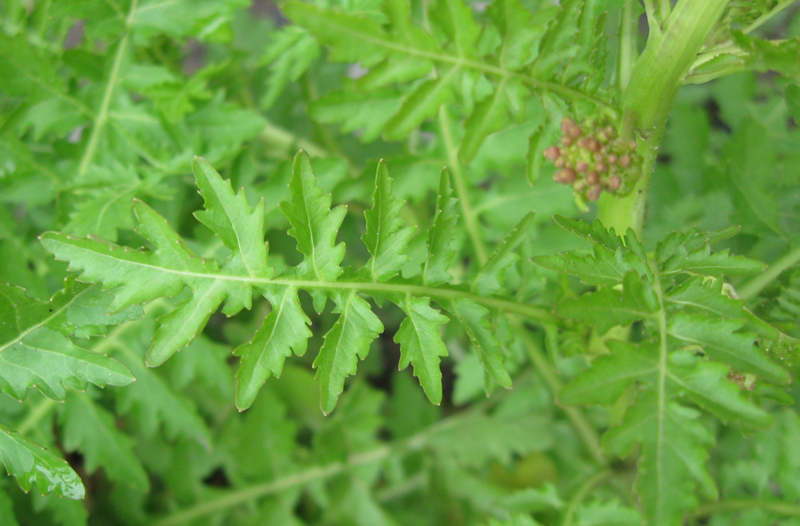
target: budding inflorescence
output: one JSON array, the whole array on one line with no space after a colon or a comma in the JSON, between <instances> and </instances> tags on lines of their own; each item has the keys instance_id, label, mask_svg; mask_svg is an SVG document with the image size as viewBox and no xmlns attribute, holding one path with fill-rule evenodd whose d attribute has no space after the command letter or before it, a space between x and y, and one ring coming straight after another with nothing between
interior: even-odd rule
<instances>
[{"instance_id":1,"label":"budding inflorescence","mask_svg":"<svg viewBox=\"0 0 800 526\"><path fill-rule=\"evenodd\" d=\"M561 121L561 137L560 144L548 147L543 151L543 155L560 169L553 176L554 182L571 185L576 192L588 201L597 201L603 191L619 195L626 195L640 175L641 158L636 151L636 141L618 138L615 127L604 121L588 121L581 126L567 116Z\"/></svg>"}]
</instances>

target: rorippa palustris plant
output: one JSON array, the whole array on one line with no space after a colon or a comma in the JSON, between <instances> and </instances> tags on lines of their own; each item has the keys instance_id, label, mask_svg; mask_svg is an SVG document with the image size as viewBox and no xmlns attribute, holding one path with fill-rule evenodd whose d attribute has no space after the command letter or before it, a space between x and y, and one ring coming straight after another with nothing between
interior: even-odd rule
<instances>
[{"instance_id":1,"label":"rorippa palustris plant","mask_svg":"<svg viewBox=\"0 0 800 526\"><path fill-rule=\"evenodd\" d=\"M0 459L11 477L0 481L0 523L9 524L564 525L790 524L800 514L798 416L794 408L800 287L797 168L800 74L797 6L790 0L503 0L475 4L461 0L291 1L275 6L243 0L10 1L0 5L0 185L0 391Z\"/></svg>"}]
</instances>

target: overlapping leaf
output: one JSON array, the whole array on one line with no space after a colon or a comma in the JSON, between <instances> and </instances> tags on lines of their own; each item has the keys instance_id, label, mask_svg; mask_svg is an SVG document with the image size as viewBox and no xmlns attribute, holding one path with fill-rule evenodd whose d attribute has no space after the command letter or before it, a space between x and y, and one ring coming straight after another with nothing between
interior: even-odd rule
<instances>
[{"instance_id":1,"label":"overlapping leaf","mask_svg":"<svg viewBox=\"0 0 800 526\"><path fill-rule=\"evenodd\" d=\"M680 525L685 514L699 505L697 493L706 498L716 498L716 485L704 465L712 442L710 431L699 417L701 412L687 406L685 401L725 422L737 422L751 429L771 426L771 417L743 394L740 386L727 378L730 372L757 375L760 381L787 382L788 374L755 346L755 336L742 330L749 316L741 302L725 296L721 276L761 270L759 263L724 252L711 252L708 241L727 237L727 232L702 235L694 232L670 235L659 244L653 260L629 232L624 243L611 232L604 232L599 222L591 226L561 221L562 226L594 242L594 253L571 253L534 260L541 265L571 273L597 285L596 289L558 305L559 314L589 323L600 335L614 327L642 323L638 342L606 341L610 354L599 357L559 393L565 403L613 405L622 395L635 398L622 420L604 435L605 448L618 455L628 455L636 444L641 445L637 486L648 525ZM586 275L591 263L609 262L613 250L614 260L628 269L615 283L608 270L601 280Z\"/></svg>"},{"instance_id":2,"label":"overlapping leaf","mask_svg":"<svg viewBox=\"0 0 800 526\"><path fill-rule=\"evenodd\" d=\"M73 499L82 499L85 493L85 489L80 478L65 461L46 450L26 440L4 426L0 425L0 460L5 466L7 472L15 477L23 490L28 491L34 486L40 493L45 494L53 492L61 496Z\"/></svg>"},{"instance_id":3,"label":"overlapping leaf","mask_svg":"<svg viewBox=\"0 0 800 526\"><path fill-rule=\"evenodd\" d=\"M133 250L93 238L81 239L51 232L41 237L46 248L81 272L83 280L100 282L113 291L112 311L165 296L174 296L189 288L190 296L160 319L146 362L157 366L191 342L221 304L223 313L231 315L252 305L254 293L267 299L272 307L253 337L233 351L242 361L237 377L236 403L240 411L249 408L267 378L281 375L287 356L305 354L311 323L300 305L298 291L308 290L318 313L332 300L335 318L313 363L321 388L321 406L325 413L332 411L349 375L355 374L359 360L365 358L373 341L384 328L363 294L372 294L379 300L390 299L407 315L395 337L401 349L400 368L411 365L429 399L438 404L442 399L440 361L448 353L439 331L448 318L430 304L435 300L460 320L491 377L507 388L512 382L504 368L500 342L490 311L476 295L444 285L452 280L449 271L456 255L455 239L457 215L447 172L442 174L436 211L428 234L427 253L420 276L404 279L397 276L409 258L405 252L413 230L403 227L399 215L401 203L392 193L391 180L383 163L377 169L373 206L366 211L366 231L362 238L371 257L360 270L346 270L341 266L346 248L336 240L346 210L342 206L331 209L331 197L318 186L308 157L302 152L294 160L289 199L280 205L291 226L288 233L295 238L302 261L277 276L267 261L263 201L252 209L243 192L237 194L204 159L196 159L193 170L206 207L194 216L218 236L229 251L224 262L199 258L156 211L138 200L133 206L140 223L137 231L153 245L151 249ZM168 409L146 395L163 392L159 382L142 372L144 387L120 395L123 411L151 416L142 419L151 430L160 420L191 423L185 415L167 419ZM475 286L486 295L502 291L505 271L518 260L513 250L525 234L526 221L514 232L487 264ZM205 441L204 426L181 425L181 430L193 429L186 437ZM131 362L129 366L138 371L141 365ZM180 400L167 403L181 408Z\"/></svg>"},{"instance_id":4,"label":"overlapping leaf","mask_svg":"<svg viewBox=\"0 0 800 526\"><path fill-rule=\"evenodd\" d=\"M28 297L22 288L0 283L0 318L3 322L0 326L0 391L20 400L26 397L28 388L35 387L45 395L56 400L64 400L67 386L84 390L88 382L99 386L114 385L127 385L135 379L127 368L109 357L83 349L70 339L77 325L86 321L79 311L74 310L92 299L93 288L77 284L56 295L48 302ZM131 318L128 312L117 318L118 322ZM69 312L73 315L73 319L68 318Z\"/></svg>"},{"instance_id":5,"label":"overlapping leaf","mask_svg":"<svg viewBox=\"0 0 800 526\"><path fill-rule=\"evenodd\" d=\"M314 104L312 112L326 122L341 122L346 132L365 128L364 140L375 138L382 127L386 140L403 140L428 119L436 115L440 107L457 97L462 101L467 117L459 156L466 161L472 160L487 136L503 128L511 117L521 117L528 91L538 89L556 78L566 86L578 78L591 79L595 90L603 75L604 60L595 58L591 50L598 48L593 41L598 16L604 5L599 1L574 0L563 3L561 8L543 9L533 14L517 0L502 0L489 7L490 23L483 27L477 23L471 8L461 0L438 0L431 3L427 15L431 28L425 29L412 20L410 5L404 0L391 0L384 3L384 14L389 23L385 28L374 23L374 13L345 12L298 2L290 2L283 8L286 16L331 49L331 60L357 64L368 70L365 76L344 90L332 93ZM403 84L405 95L401 103L383 89L392 84ZM381 116L372 122L362 118L371 107L379 107ZM553 88L561 96L568 94L584 97L578 90ZM578 53L579 46L572 45L577 34L588 52ZM345 100L352 111L340 111ZM286 33L297 34L294 25ZM487 35L497 35L493 41Z\"/></svg>"}]
</instances>

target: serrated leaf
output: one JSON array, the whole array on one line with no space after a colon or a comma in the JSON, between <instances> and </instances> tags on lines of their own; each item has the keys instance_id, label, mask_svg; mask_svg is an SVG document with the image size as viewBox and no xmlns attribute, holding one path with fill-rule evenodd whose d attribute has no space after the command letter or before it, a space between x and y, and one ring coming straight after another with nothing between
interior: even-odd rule
<instances>
[{"instance_id":1,"label":"serrated leaf","mask_svg":"<svg viewBox=\"0 0 800 526\"><path fill-rule=\"evenodd\" d=\"M670 319L668 330L670 335L686 343L701 346L708 356L714 359L730 365L738 370L756 373L771 381L782 383L789 380L789 376L782 368L771 361L763 355L762 351L755 346L755 337L751 334L736 332L743 326L744 322L740 320L729 320L711 319L699 316L682 313L677 313Z\"/></svg>"},{"instance_id":2,"label":"serrated leaf","mask_svg":"<svg viewBox=\"0 0 800 526\"><path fill-rule=\"evenodd\" d=\"M427 246L428 254L423 269L423 282L432 285L448 281L452 278L448 271L456 254L454 243L455 232L457 217L455 209L457 201L453 196L453 192L450 183L449 174L445 168L441 174L436 209L432 225L428 233Z\"/></svg>"},{"instance_id":3,"label":"serrated leaf","mask_svg":"<svg viewBox=\"0 0 800 526\"><path fill-rule=\"evenodd\" d=\"M629 410L622 424L609 430L603 438L604 445L610 452L620 455L626 455L637 442L641 444L636 487L644 509L645 524L652 526L681 526L685 513L697 507L697 488L707 498L715 498L717 494L714 482L704 465L707 457L707 448L713 444L713 437L699 418L699 412L671 402L659 405L656 392L650 391L641 397L635 406Z\"/></svg>"},{"instance_id":4,"label":"serrated leaf","mask_svg":"<svg viewBox=\"0 0 800 526\"><path fill-rule=\"evenodd\" d=\"M528 140L528 149L526 157L526 177L530 185L535 185L539 178L544 162L544 158L542 154L542 148L545 137L545 128L544 123L538 126L531 135Z\"/></svg>"},{"instance_id":5,"label":"serrated leaf","mask_svg":"<svg viewBox=\"0 0 800 526\"><path fill-rule=\"evenodd\" d=\"M117 429L114 415L92 401L88 395L82 393L70 392L60 413L59 420L62 427L64 448L69 451L75 451L79 449L84 459L87 471L91 473L102 467L107 477L115 482L129 485L141 492L147 492L149 488L149 479L142 465L133 451L133 441Z\"/></svg>"},{"instance_id":6,"label":"serrated leaf","mask_svg":"<svg viewBox=\"0 0 800 526\"><path fill-rule=\"evenodd\" d=\"M504 78L496 87L493 93L477 104L474 111L465 124L465 134L462 140L459 155L463 163L469 163L477 153L486 137L502 128L505 123L505 118L509 110L509 102L506 90L506 85L509 81Z\"/></svg>"},{"instance_id":7,"label":"serrated leaf","mask_svg":"<svg viewBox=\"0 0 800 526\"><path fill-rule=\"evenodd\" d=\"M391 51L391 38L378 26L372 21L362 17L329 10L324 10L312 5L299 2L289 2L283 6L282 11L286 17L296 24L309 30L323 44L332 46L331 59L342 62L358 62L365 67L370 67L376 64L386 57Z\"/></svg>"},{"instance_id":8,"label":"serrated leaf","mask_svg":"<svg viewBox=\"0 0 800 526\"><path fill-rule=\"evenodd\" d=\"M702 249L688 253L684 247L678 247L674 255L662 263L662 275L668 275L680 272L687 272L716 277L749 275L761 272L766 269L765 265L758 261L739 256L731 256L727 250L720 252L712 252L707 245Z\"/></svg>"},{"instance_id":9,"label":"serrated leaf","mask_svg":"<svg viewBox=\"0 0 800 526\"><path fill-rule=\"evenodd\" d=\"M237 374L236 397L237 408L241 411L250 407L254 401L260 388L270 376L280 377L285 360L294 353L301 357L306 351L308 339L312 334L308 327L312 322L305 314L300 305L296 288L287 287L281 291L268 292L266 295L270 302L272 309L263 322L251 341L243 344L235 349L234 354L243 358Z\"/></svg>"},{"instance_id":10,"label":"serrated leaf","mask_svg":"<svg viewBox=\"0 0 800 526\"><path fill-rule=\"evenodd\" d=\"M85 489L80 478L66 461L57 457L48 451L26 440L11 430L0 424L0 460L5 466L7 472L16 478L21 488L27 493L34 485L41 494L55 493L60 496L72 499L82 499L85 494Z\"/></svg>"},{"instance_id":11,"label":"serrated leaf","mask_svg":"<svg viewBox=\"0 0 800 526\"><path fill-rule=\"evenodd\" d=\"M625 326L637 321L652 317L658 310L658 301L648 281L641 280L635 272L629 272L624 276L622 291L612 288L604 287L592 292L564 301L557 306L557 312L562 316L590 323L598 334L602 335L615 326Z\"/></svg>"},{"instance_id":12,"label":"serrated leaf","mask_svg":"<svg viewBox=\"0 0 800 526\"><path fill-rule=\"evenodd\" d=\"M592 285L600 285L613 286L621 282L626 273L633 270L630 260L626 260L623 251L619 250L613 252L595 243L592 254L576 252L544 256L538 256L531 259L532 262L542 267L567 273L576 276L586 283ZM644 267L643 263L637 267Z\"/></svg>"},{"instance_id":13,"label":"serrated leaf","mask_svg":"<svg viewBox=\"0 0 800 526\"><path fill-rule=\"evenodd\" d=\"M490 296L504 290L505 273L520 257L516 250L519 245L527 235L534 218L534 212L528 212L516 227L509 232L480 271L473 277L472 287L475 292L482 296Z\"/></svg>"},{"instance_id":14,"label":"serrated leaf","mask_svg":"<svg viewBox=\"0 0 800 526\"><path fill-rule=\"evenodd\" d=\"M697 312L727 318L735 318L744 316L743 301L732 299L723 292L723 282L719 280L711 280L700 277L695 277L674 288L670 289L665 295L666 305L674 308L685 309L689 308Z\"/></svg>"},{"instance_id":15,"label":"serrated leaf","mask_svg":"<svg viewBox=\"0 0 800 526\"><path fill-rule=\"evenodd\" d=\"M443 306L460 321L477 352L480 358L481 363L488 374L504 388L511 388L512 384L511 378L503 365L503 360L501 352L502 346L494 333L490 320L489 311L485 308L468 299L461 298L451 301Z\"/></svg>"},{"instance_id":16,"label":"serrated leaf","mask_svg":"<svg viewBox=\"0 0 800 526\"><path fill-rule=\"evenodd\" d=\"M263 108L270 108L275 104L287 86L297 81L309 68L320 53L319 45L309 33L298 26L290 25L273 32L264 53L263 62L270 64L269 68L270 74L266 83L267 89L261 100Z\"/></svg>"},{"instance_id":17,"label":"serrated leaf","mask_svg":"<svg viewBox=\"0 0 800 526\"><path fill-rule=\"evenodd\" d=\"M71 305L82 301L89 287L75 286L55 295L48 303L28 297L23 289L0 282L0 319L5 320L0 326L0 391L20 400L26 397L28 388L35 387L45 395L56 400L64 400L67 386L84 390L89 382L102 387L108 385L126 385L134 381L133 375L120 363L104 355L91 352L77 346L68 337L74 329L74 325L64 324L63 318Z\"/></svg>"},{"instance_id":18,"label":"serrated leaf","mask_svg":"<svg viewBox=\"0 0 800 526\"><path fill-rule=\"evenodd\" d=\"M273 276L273 270L267 266L267 246L264 241L265 231L264 221L265 207L263 197L254 209L250 208L243 190L235 195L229 181L223 180L210 164L204 159L194 158L193 169L199 190L205 202L205 209L195 213L195 217L214 232L233 252L231 256L222 266L222 271L255 279L267 279ZM227 301L223 312L230 317L243 308L250 309L252 305L252 286L247 283L227 283L226 288Z\"/></svg>"},{"instance_id":19,"label":"serrated leaf","mask_svg":"<svg viewBox=\"0 0 800 526\"><path fill-rule=\"evenodd\" d=\"M132 350L125 338L140 338L139 349L144 349L153 330L133 326L129 334L125 329L131 326L125 326L122 334L115 339L112 344L118 351L116 356L136 374L137 382L125 389L115 391L118 412L125 415L144 437L152 437L162 426L166 436L172 440L180 439L193 441L210 450L211 440L210 433L195 406L189 399L180 394L155 370L145 366L141 356Z\"/></svg>"},{"instance_id":20,"label":"serrated leaf","mask_svg":"<svg viewBox=\"0 0 800 526\"><path fill-rule=\"evenodd\" d=\"M433 5L429 14L431 21L441 28L453 44L460 57L469 59L476 57L476 43L481 31L481 29L475 21L470 8L463 0L437 0Z\"/></svg>"},{"instance_id":21,"label":"serrated leaf","mask_svg":"<svg viewBox=\"0 0 800 526\"><path fill-rule=\"evenodd\" d=\"M747 400L743 397L739 386L726 378L730 371L729 367L723 364L704 361L691 353L680 352L670 354L669 379L677 384L698 406L711 413L724 422L736 421L755 428L766 428L772 425L773 421L770 415Z\"/></svg>"},{"instance_id":22,"label":"serrated leaf","mask_svg":"<svg viewBox=\"0 0 800 526\"><path fill-rule=\"evenodd\" d=\"M368 271L371 278L377 282L384 281L396 275L409 258L404 252L413 233L413 229L409 227L402 228L402 221L398 215L404 203L392 195L392 182L385 163L381 161L378 165L373 196L373 206L365 212L366 231L362 238L371 256L365 267Z\"/></svg>"},{"instance_id":23,"label":"serrated leaf","mask_svg":"<svg viewBox=\"0 0 800 526\"><path fill-rule=\"evenodd\" d=\"M453 83L459 69L456 65L442 71L438 78L424 81L405 99L399 111L387 123L384 130L384 137L388 140L406 140L411 132L421 125L425 120L437 114L439 108L453 97L454 91Z\"/></svg>"},{"instance_id":24,"label":"serrated leaf","mask_svg":"<svg viewBox=\"0 0 800 526\"><path fill-rule=\"evenodd\" d=\"M656 373L658 366L655 359L656 352L650 344L637 345L626 342L610 341L607 343L612 351L610 355L601 356L593 360L590 368L583 372L575 378L558 393L559 399L568 404L611 404L618 398L628 386L634 382L645 381Z\"/></svg>"},{"instance_id":25,"label":"serrated leaf","mask_svg":"<svg viewBox=\"0 0 800 526\"><path fill-rule=\"evenodd\" d=\"M323 123L340 123L342 132L360 132L360 140L365 143L373 141L379 137L386 124L399 110L402 104L402 93L394 89L381 89L365 92L335 91L311 103L309 107L309 115L316 120Z\"/></svg>"},{"instance_id":26,"label":"serrated leaf","mask_svg":"<svg viewBox=\"0 0 800 526\"><path fill-rule=\"evenodd\" d=\"M323 344L312 366L317 369L317 378L320 382L321 394L320 402L322 411L327 414L333 410L337 400L344 388L344 382L347 376L355 374L358 360L366 358L371 343L383 330L383 326L366 301L359 297L355 291L334 295L335 311L339 316L331 329L326 333Z\"/></svg>"},{"instance_id":27,"label":"serrated leaf","mask_svg":"<svg viewBox=\"0 0 800 526\"><path fill-rule=\"evenodd\" d=\"M281 203L281 209L291 224L290 235L296 239L298 249L305 257L299 268L300 274L310 276L323 281L335 281L342 271L340 264L344 256L344 244L336 244L336 237L346 211L343 205L331 210L331 196L324 194L322 189L317 185L308 156L300 151L294 159L290 189L291 196L289 201Z\"/></svg>"},{"instance_id":28,"label":"serrated leaf","mask_svg":"<svg viewBox=\"0 0 800 526\"><path fill-rule=\"evenodd\" d=\"M532 15L519 0L501 0L492 3L488 10L491 17L500 34L502 41L499 57L500 63L512 69L516 69L525 65L535 58L538 51L537 42L544 33L545 27L542 21L542 15L546 16L547 8L540 9L536 15Z\"/></svg>"},{"instance_id":29,"label":"serrated leaf","mask_svg":"<svg viewBox=\"0 0 800 526\"><path fill-rule=\"evenodd\" d=\"M620 236L615 232L613 228L607 229L599 220L589 223L585 221L568 218L557 215L553 217L554 222L562 228L593 243L598 243L608 249L613 251L624 248L625 244Z\"/></svg>"},{"instance_id":30,"label":"serrated leaf","mask_svg":"<svg viewBox=\"0 0 800 526\"><path fill-rule=\"evenodd\" d=\"M403 301L398 303L407 316L402 322L393 340L400 345L400 353L399 370L405 369L410 363L413 367L414 374L418 379L430 401L437 405L441 403L442 397L442 376L440 366L440 357L448 356L448 351L441 337L439 327L450 321L437 310L430 307L428 298L418 298L406 297Z\"/></svg>"}]
</instances>

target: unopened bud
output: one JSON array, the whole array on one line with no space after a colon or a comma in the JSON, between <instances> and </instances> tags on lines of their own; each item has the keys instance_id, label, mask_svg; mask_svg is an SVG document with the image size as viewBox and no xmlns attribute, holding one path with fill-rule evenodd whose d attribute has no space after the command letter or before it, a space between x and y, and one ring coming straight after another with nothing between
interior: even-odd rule
<instances>
[{"instance_id":1,"label":"unopened bud","mask_svg":"<svg viewBox=\"0 0 800 526\"><path fill-rule=\"evenodd\" d=\"M622 168L628 168L630 165L631 160L630 156L626 155L624 155L619 159L619 163Z\"/></svg>"},{"instance_id":2,"label":"unopened bud","mask_svg":"<svg viewBox=\"0 0 800 526\"><path fill-rule=\"evenodd\" d=\"M594 202L598 200L602 191L602 187L598 185L593 185L587 192L586 197L590 202Z\"/></svg>"},{"instance_id":3,"label":"unopened bud","mask_svg":"<svg viewBox=\"0 0 800 526\"><path fill-rule=\"evenodd\" d=\"M560 154L558 146L551 146L543 150L543 154L546 159L553 161L558 158Z\"/></svg>"},{"instance_id":4,"label":"unopened bud","mask_svg":"<svg viewBox=\"0 0 800 526\"><path fill-rule=\"evenodd\" d=\"M608 178L608 185L609 189L613 191L618 189L620 187L621 183L621 178L617 175L612 175L612 176Z\"/></svg>"},{"instance_id":5,"label":"unopened bud","mask_svg":"<svg viewBox=\"0 0 800 526\"><path fill-rule=\"evenodd\" d=\"M595 185L599 183L600 180L599 175L596 171L591 171L586 174L585 179L587 183L591 185Z\"/></svg>"},{"instance_id":6,"label":"unopened bud","mask_svg":"<svg viewBox=\"0 0 800 526\"><path fill-rule=\"evenodd\" d=\"M576 164L576 169L577 171L582 173L587 171L589 167L588 163L581 161Z\"/></svg>"}]
</instances>

